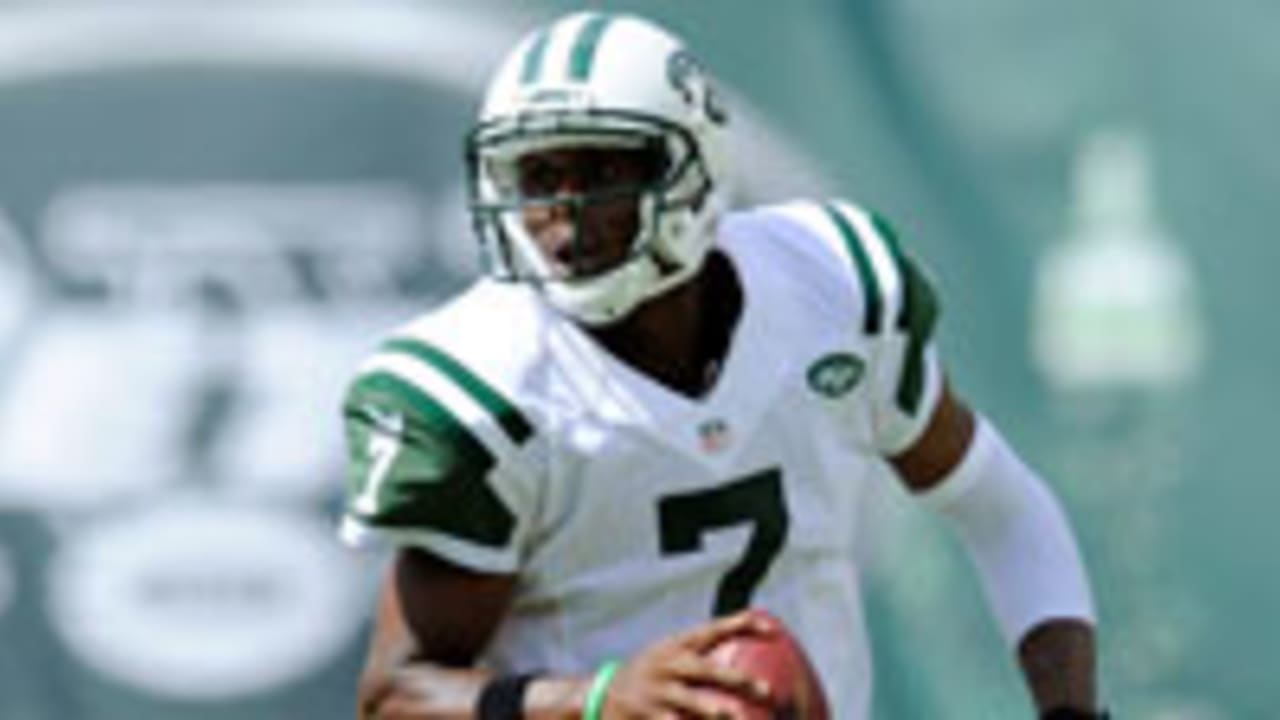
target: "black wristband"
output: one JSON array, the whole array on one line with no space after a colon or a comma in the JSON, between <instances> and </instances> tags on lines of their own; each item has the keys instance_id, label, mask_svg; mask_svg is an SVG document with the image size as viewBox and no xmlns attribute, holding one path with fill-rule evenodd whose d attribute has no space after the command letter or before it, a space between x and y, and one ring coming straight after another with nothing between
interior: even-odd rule
<instances>
[{"instance_id":1,"label":"black wristband","mask_svg":"<svg viewBox=\"0 0 1280 720\"><path fill-rule=\"evenodd\" d=\"M526 673L522 674L499 676L493 678L486 684L477 698L476 709L476 720L521 720L523 713L524 696L528 685L541 673Z\"/></svg>"},{"instance_id":2,"label":"black wristband","mask_svg":"<svg viewBox=\"0 0 1280 720\"><path fill-rule=\"evenodd\" d=\"M1063 707L1058 707L1046 711L1040 714L1040 720L1109 720L1110 716L1106 710L1090 711L1086 711Z\"/></svg>"}]
</instances>

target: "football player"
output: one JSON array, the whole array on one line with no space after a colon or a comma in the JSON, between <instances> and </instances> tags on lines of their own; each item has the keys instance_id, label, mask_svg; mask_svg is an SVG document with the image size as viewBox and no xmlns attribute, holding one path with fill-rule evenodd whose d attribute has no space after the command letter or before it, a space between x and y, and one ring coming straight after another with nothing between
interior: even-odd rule
<instances>
[{"instance_id":1,"label":"football player","mask_svg":"<svg viewBox=\"0 0 1280 720\"><path fill-rule=\"evenodd\" d=\"M946 381L931 338L939 310L933 287L883 219L845 201L813 200L729 212L725 136L730 120L707 74L677 39L644 19L580 12L537 29L521 41L496 72L467 145L471 212L491 272L460 296L392 333L361 367L344 403L351 462L344 536L353 543L378 536L396 546L361 687L361 714L370 718L732 718L712 686L752 701L768 702L769 689L708 659L708 650L730 634L761 631L741 609L762 606L784 619L810 653L840 720L867 717L871 674L853 547L859 495L886 460L912 493L956 526L977 566L996 618L1023 668L1035 703L1045 717L1096 717L1094 606L1069 523L1046 486Z\"/></svg>"}]
</instances>

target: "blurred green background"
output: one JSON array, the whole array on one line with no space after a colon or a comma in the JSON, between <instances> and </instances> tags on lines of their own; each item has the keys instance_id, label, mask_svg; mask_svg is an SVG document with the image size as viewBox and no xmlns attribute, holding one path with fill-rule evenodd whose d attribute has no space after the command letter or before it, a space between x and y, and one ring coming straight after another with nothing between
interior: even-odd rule
<instances>
[{"instance_id":1,"label":"blurred green background","mask_svg":"<svg viewBox=\"0 0 1280 720\"><path fill-rule=\"evenodd\" d=\"M355 361L383 329L437 301L476 272L462 201L460 142L489 69L524 29L570 8L600 7L644 13L682 33L733 93L742 203L813 194L840 195L884 212L937 278L945 299L940 342L954 381L1052 481L1071 513L1092 569L1102 618L1105 692L1118 717L1175 720L1274 717L1280 694L1270 680L1280 586L1274 576L1269 447L1280 337L1268 315L1279 251L1269 238L1280 171L1270 131L1280 114L1279 4L1256 2L924 3L880 0L555 2L549 1L150 2L0 3L0 719L132 718L348 718L378 558L349 554L331 538L342 460L336 398ZM876 718L1029 718L1031 709L958 545L887 481L867 514L868 605L877 661Z\"/></svg>"}]
</instances>

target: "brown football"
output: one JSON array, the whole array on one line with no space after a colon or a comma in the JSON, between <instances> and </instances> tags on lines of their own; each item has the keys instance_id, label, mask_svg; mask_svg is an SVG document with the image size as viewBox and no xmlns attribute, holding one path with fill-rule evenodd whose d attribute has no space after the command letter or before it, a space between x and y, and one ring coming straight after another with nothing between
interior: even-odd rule
<instances>
[{"instance_id":1,"label":"brown football","mask_svg":"<svg viewBox=\"0 0 1280 720\"><path fill-rule=\"evenodd\" d=\"M766 681L771 689L774 702L772 707L739 699L739 705L748 720L828 720L829 714L825 693L819 678L802 647L780 619L765 611L754 608L748 612L756 614L774 626L774 631L763 635L736 635L721 642L710 650L709 656L718 662L747 672Z\"/></svg>"}]
</instances>

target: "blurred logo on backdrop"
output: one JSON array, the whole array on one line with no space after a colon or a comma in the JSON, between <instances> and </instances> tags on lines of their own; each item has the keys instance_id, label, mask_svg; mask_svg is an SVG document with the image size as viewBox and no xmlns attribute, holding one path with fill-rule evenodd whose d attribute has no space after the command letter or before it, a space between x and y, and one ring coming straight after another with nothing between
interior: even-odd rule
<instances>
[{"instance_id":1,"label":"blurred logo on backdrop","mask_svg":"<svg viewBox=\"0 0 1280 720\"><path fill-rule=\"evenodd\" d=\"M333 473L340 460L332 418L347 373L377 330L413 312L412 302L432 303L430 293L409 293L404 272L422 272L422 248L430 230L416 193L397 186L289 186L228 185L79 187L64 191L52 200L40 232L41 248L59 279L75 288L91 288L95 297L49 309L10 370L15 378L0 409L0 501L46 509L87 509L121 496L195 482L215 484L230 493L318 500L334 491ZM433 259L438 284L448 284L451 259Z\"/></svg>"},{"instance_id":2,"label":"blurred logo on backdrop","mask_svg":"<svg viewBox=\"0 0 1280 720\"><path fill-rule=\"evenodd\" d=\"M377 325L395 322L410 300L432 302L430 294L406 292L400 271L418 266L428 226L417 194L395 185L120 185L74 187L52 199L39 234L42 250L56 276L72 287L93 289L97 297L51 310L11 369L17 378L0 409L0 471L9 479L0 493L7 502L54 512L87 511L91 517L68 536L49 570L53 625L75 656L104 676L156 695L203 701L260 693L297 681L335 657L354 636L365 615L362 574L332 540L331 520L315 512L334 491L341 450L331 423L346 374ZM113 508L121 498L148 497L141 510ZM175 504L174 498L194 489L200 501ZM444 283L452 261L436 258Z\"/></svg>"}]
</instances>

